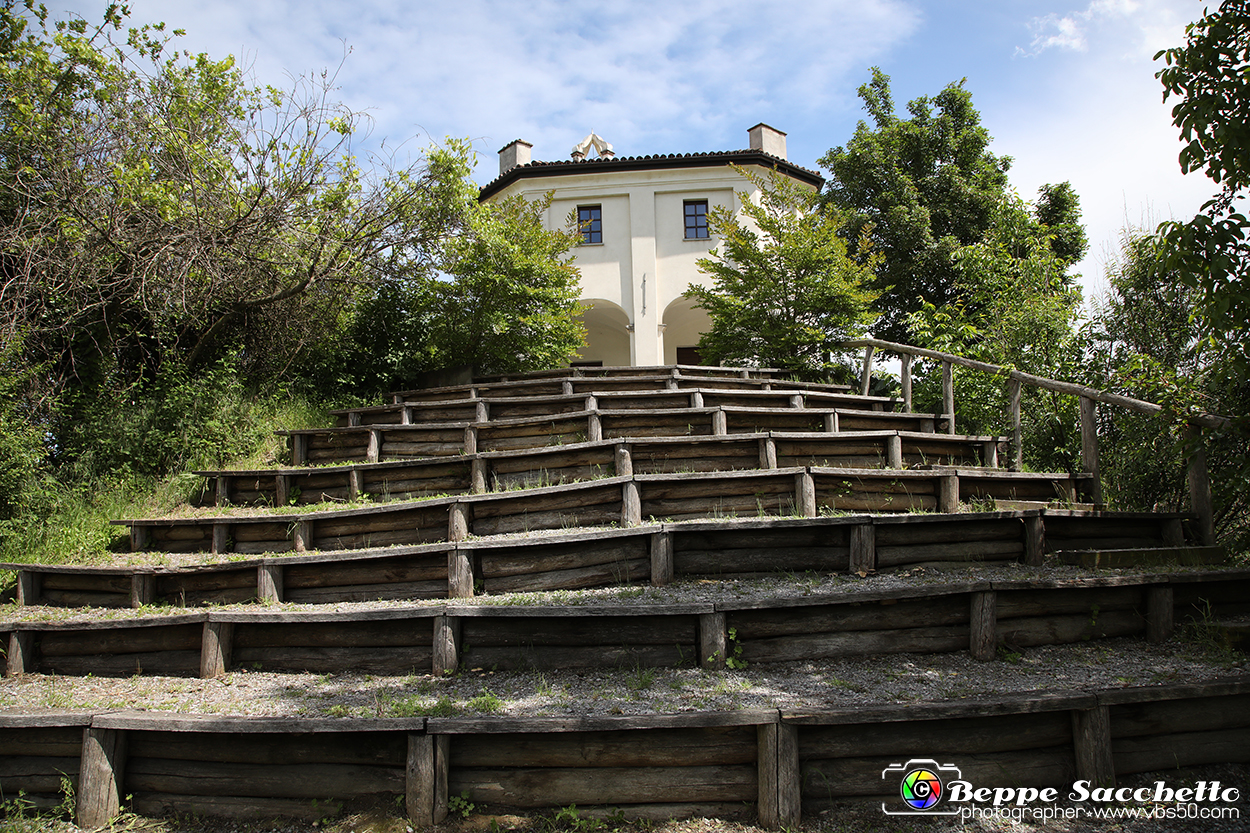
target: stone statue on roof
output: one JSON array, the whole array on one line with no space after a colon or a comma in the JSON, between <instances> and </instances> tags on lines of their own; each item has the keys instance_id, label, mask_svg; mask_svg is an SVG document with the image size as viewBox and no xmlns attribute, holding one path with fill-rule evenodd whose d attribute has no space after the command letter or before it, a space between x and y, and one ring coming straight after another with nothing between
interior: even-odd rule
<instances>
[{"instance_id":1,"label":"stone statue on roof","mask_svg":"<svg viewBox=\"0 0 1250 833\"><path fill-rule=\"evenodd\" d=\"M585 159L588 151L593 146L599 158L610 159L615 155L611 144L592 131L589 135L572 149L572 158L576 161L581 161Z\"/></svg>"}]
</instances>

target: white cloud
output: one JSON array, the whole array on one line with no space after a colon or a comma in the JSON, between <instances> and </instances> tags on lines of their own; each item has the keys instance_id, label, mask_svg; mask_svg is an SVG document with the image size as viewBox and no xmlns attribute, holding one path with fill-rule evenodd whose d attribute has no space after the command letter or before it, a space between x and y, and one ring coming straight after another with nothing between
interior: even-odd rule
<instances>
[{"instance_id":1,"label":"white cloud","mask_svg":"<svg viewBox=\"0 0 1250 833\"><path fill-rule=\"evenodd\" d=\"M1016 52L1017 56L1034 57L1051 48L1084 52L1088 49L1087 30L1090 23L1113 17L1127 17L1139 10L1141 5L1133 0L1092 0L1086 9L1062 15L1052 13L1041 17L1035 17L1027 24L1033 38L1028 49L1017 47Z\"/></svg>"}]
</instances>

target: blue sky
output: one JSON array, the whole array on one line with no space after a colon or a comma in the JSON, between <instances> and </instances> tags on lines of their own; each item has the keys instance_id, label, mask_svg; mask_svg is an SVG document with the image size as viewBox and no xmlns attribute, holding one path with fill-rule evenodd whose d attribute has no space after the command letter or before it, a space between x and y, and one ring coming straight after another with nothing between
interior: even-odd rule
<instances>
[{"instance_id":1,"label":"blue sky","mask_svg":"<svg viewBox=\"0 0 1250 833\"><path fill-rule=\"evenodd\" d=\"M469 137L481 156L477 179L484 183L497 174L496 150L517 137L533 143L535 159L562 159L592 129L613 144L619 156L745 148L747 128L762 121L788 133L789 160L812 169L828 148L846 143L864 113L856 92L875 64L889 74L897 107L964 77L998 154L1013 156L1012 185L1028 200L1043 183L1070 180L1081 198L1092 250L1080 267L1087 290L1099 291L1104 262L1125 225L1189 217L1215 189L1198 173L1182 178L1176 161L1179 143L1155 75L1154 52L1182 43L1185 24L1202 16L1203 3L1186 0L1103 0L955 2L932 0L780 0L599 3L558 0L430 0L426 2L302 0L130 0L133 23L163 21L187 31L181 47L219 57L234 53L264 82L286 87L292 75L336 68L341 99L374 118L374 135L417 150L446 136ZM105 0L51 0L53 14L64 8L97 20Z\"/></svg>"}]
</instances>

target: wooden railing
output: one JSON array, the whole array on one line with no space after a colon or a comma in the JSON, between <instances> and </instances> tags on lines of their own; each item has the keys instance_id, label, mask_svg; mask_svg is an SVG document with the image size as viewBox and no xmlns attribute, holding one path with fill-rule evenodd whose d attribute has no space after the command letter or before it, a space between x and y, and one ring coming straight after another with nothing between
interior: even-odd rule
<instances>
[{"instance_id":1,"label":"wooden railing","mask_svg":"<svg viewBox=\"0 0 1250 833\"><path fill-rule=\"evenodd\" d=\"M1010 469L1018 472L1022 467L1021 390L1024 385L1079 397L1080 406L1082 470L1093 476L1090 490L1095 504L1102 505L1096 415L1097 402L1152 416L1162 415L1166 409L1158 404L1107 392L1079 384L1045 378L1010 368L938 351L871 338L864 338L843 343L847 349L864 349L860 390L866 395L870 384L873 354L877 349L900 355L902 396L905 412L912 411L912 362L916 357L940 362L942 374L942 412L950 415L946 430L954 434L956 430L953 377L953 366L961 366L1007 380L1012 426ZM1214 513L1202 429L1227 426L1230 421L1227 417L1203 413L1186 416L1186 445L1189 451L1186 464L1191 510L1198 517L1200 537L1204 545L1214 545Z\"/></svg>"}]
</instances>

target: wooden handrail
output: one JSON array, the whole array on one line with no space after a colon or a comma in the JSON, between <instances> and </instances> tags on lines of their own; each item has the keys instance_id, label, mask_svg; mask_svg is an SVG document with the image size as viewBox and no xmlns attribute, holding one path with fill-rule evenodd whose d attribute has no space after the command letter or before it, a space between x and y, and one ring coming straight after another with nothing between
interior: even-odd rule
<instances>
[{"instance_id":1,"label":"wooden handrail","mask_svg":"<svg viewBox=\"0 0 1250 833\"><path fill-rule=\"evenodd\" d=\"M1011 469L1018 471L1022 466L1022 436L1020 418L1020 392L1023 384L1043 389L1079 397L1082 441L1082 469L1093 476L1092 492L1096 507L1102 504L1097 439L1096 402L1102 403L1153 416L1162 415L1166 409L1159 404L1111 393L1079 384L1051 379L949 353L872 338L863 338L842 343L844 348L864 350L860 389L866 393L869 388L872 358L875 350L889 351L901 355L904 407L911 411L911 357L921 357L941 362L943 409L949 415L948 430L954 432L954 397L952 367L957 365L1007 379L1013 431ZM1232 423L1228 417L1204 413L1185 415L1186 437L1189 448L1186 466L1192 511L1198 515L1200 537L1204 545L1214 545L1214 516L1202 429L1224 427Z\"/></svg>"},{"instance_id":2,"label":"wooden handrail","mask_svg":"<svg viewBox=\"0 0 1250 833\"><path fill-rule=\"evenodd\" d=\"M1048 390L1074 395L1150 415L1158 415L1166 411L1162 405L1111 393L1079 384L1055 380L992 364L938 351L871 338L864 338L846 342L842 346L849 348L872 348L921 357L970 368ZM1227 417L1203 413L1185 417L1187 423L1209 428L1224 427L1232 421Z\"/></svg>"}]
</instances>

